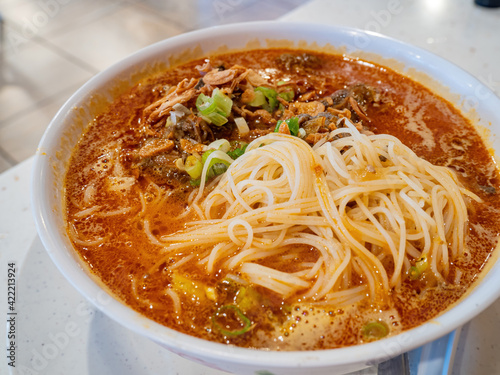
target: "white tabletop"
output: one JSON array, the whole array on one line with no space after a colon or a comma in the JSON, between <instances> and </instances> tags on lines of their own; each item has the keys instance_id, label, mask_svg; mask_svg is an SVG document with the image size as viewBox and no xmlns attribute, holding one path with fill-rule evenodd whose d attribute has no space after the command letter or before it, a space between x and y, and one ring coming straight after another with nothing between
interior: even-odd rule
<instances>
[{"instance_id":1,"label":"white tabletop","mask_svg":"<svg viewBox=\"0 0 500 375\"><path fill-rule=\"evenodd\" d=\"M5 343L7 314L7 264L16 262L17 297L16 304L16 371L8 366L5 350L0 357L0 373L4 374L8 368L13 374L74 374L79 375L102 374L222 374L217 371L187 361L161 349L154 344L126 330L91 307L62 277L52 264L37 237L30 209L29 186L32 158L0 175L0 309L1 313L0 338ZM347 7L345 1L316 0L286 15L283 20L313 22L349 26L376 31L430 50L467 70L499 94L500 90L500 11L476 7L471 0L415 1L394 0L350 1ZM500 299L461 330L459 345L452 374L500 374L500 336Z\"/></svg>"}]
</instances>

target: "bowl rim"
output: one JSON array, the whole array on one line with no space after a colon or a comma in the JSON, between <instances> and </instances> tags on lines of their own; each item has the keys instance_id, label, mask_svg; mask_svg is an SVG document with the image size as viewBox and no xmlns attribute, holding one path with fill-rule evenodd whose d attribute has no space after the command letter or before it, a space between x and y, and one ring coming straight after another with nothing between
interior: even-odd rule
<instances>
[{"instance_id":1,"label":"bowl rim","mask_svg":"<svg viewBox=\"0 0 500 375\"><path fill-rule=\"evenodd\" d=\"M70 250L50 228L54 224L52 207L47 206L47 195L42 188L51 177L51 163L45 152L57 143L55 137L60 135L66 118L74 107L80 104L91 95L95 87L114 78L117 74L156 56L160 50L171 50L173 46L192 45L208 36L219 36L230 33L237 34L254 30L275 31L277 27L287 30L306 30L314 32L328 32L336 36L364 35L379 43L389 44L398 50L397 54L411 55L416 62L430 64L425 72L435 79L440 66L445 65L447 69L447 77L452 75L464 80L460 87L466 88L478 84L493 95L490 99L500 107L500 99L474 77L452 63L425 50L377 33L346 27L322 25L298 22L276 21L259 21L211 27L183 34L155 43L136 52L94 76L73 94L59 110L49 125L40 142L33 165L31 184L31 205L37 231L50 257L64 277L83 295L105 314L129 329L162 344L177 353L184 353L194 357L211 358L215 361L222 361L246 365L255 365L257 352L259 365L268 368L322 367L358 363L368 359L373 364L428 343L448 333L471 319L500 297L500 288L493 292L486 287L494 282L500 285L500 272L490 272L482 278L486 281L475 285L468 295L443 313L421 325L396 335L375 342L347 347L323 350L286 352L258 350L230 346L201 339L181 333L152 321L114 298L103 296L103 289L65 252Z\"/></svg>"}]
</instances>

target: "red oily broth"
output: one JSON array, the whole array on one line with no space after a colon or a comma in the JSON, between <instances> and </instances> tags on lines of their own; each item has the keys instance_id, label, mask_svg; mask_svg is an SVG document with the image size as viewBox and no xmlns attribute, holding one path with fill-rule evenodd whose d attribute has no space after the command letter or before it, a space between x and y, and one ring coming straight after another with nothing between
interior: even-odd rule
<instances>
[{"instance_id":1,"label":"red oily broth","mask_svg":"<svg viewBox=\"0 0 500 375\"><path fill-rule=\"evenodd\" d=\"M477 277L495 247L500 233L498 187L498 173L491 156L470 121L448 102L417 82L380 65L345 56L306 51L270 49L225 54L189 62L143 80L116 100L91 123L74 150L65 181L68 230L76 250L97 277L123 302L151 319L178 331L209 340L241 346L277 350L314 350L354 345L368 341L361 332L368 320L384 320L392 335L416 326L436 316L462 297ZM192 216L188 214L183 221L172 219L186 211L188 197L194 189L185 173L172 167L175 158L183 155L175 145L173 150L137 159L142 144L164 124L150 126L144 119L144 109L163 96L166 89L186 79L200 79L199 68L208 62L221 70L236 65L250 68L271 82L292 83L296 101L315 102L349 88L369 87L377 93L377 100L370 102L368 94L352 94L369 121L363 120L363 127L376 134L385 133L395 136L422 158L436 165L447 166L454 170L463 185L482 199L482 203L467 201L469 218L464 256L453 261L445 282L438 285L407 279L390 293L388 307L382 314L373 314L380 307L368 299L349 306L313 308L296 301L297 295L284 299L258 286L245 289L258 296L260 308L244 314L252 323L251 330L240 335L228 335L214 328L214 316L221 304L198 294L197 287L202 284L210 295L230 300L243 291L225 281L228 271L221 269L210 276L194 265L196 257L175 268L184 278L180 281L189 284L180 295L180 311L176 311L175 304L166 292L174 283L168 267L176 258L157 264L164 257L162 247L153 241L145 229L156 238L183 229ZM275 122L282 114L279 109L269 116L263 113L246 117L251 132L245 136L239 135L234 126L209 129L211 135L203 142L218 138L244 143L273 131ZM279 264L282 270L295 271L293 260L276 257L265 261ZM316 250L299 249L303 261L314 261L318 255ZM238 324L245 325L238 316L234 317ZM238 315L236 311L228 311L226 315ZM193 107L195 98L185 105Z\"/></svg>"}]
</instances>

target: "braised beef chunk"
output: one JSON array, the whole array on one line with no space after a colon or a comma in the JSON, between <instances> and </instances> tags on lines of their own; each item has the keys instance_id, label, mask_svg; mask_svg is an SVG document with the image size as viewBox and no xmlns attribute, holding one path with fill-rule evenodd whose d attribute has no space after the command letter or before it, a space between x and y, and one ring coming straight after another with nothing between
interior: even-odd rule
<instances>
[{"instance_id":1,"label":"braised beef chunk","mask_svg":"<svg viewBox=\"0 0 500 375\"><path fill-rule=\"evenodd\" d=\"M172 121L168 122L168 125L165 130L166 138L172 139L178 143L182 139L188 138L200 143L213 140L213 134L208 125L199 117L198 117L191 114L180 117L182 118L177 117L175 124Z\"/></svg>"},{"instance_id":2,"label":"braised beef chunk","mask_svg":"<svg viewBox=\"0 0 500 375\"><path fill-rule=\"evenodd\" d=\"M198 81L198 82L194 88L197 90L201 89L204 85L205 87L205 84L202 78L201 77Z\"/></svg>"},{"instance_id":3,"label":"braised beef chunk","mask_svg":"<svg viewBox=\"0 0 500 375\"><path fill-rule=\"evenodd\" d=\"M304 52L300 54L289 53L285 53L279 56L277 60L279 65L285 70L290 72L297 73L307 73L308 71L317 69L321 67L321 60L318 56Z\"/></svg>"},{"instance_id":4,"label":"braised beef chunk","mask_svg":"<svg viewBox=\"0 0 500 375\"><path fill-rule=\"evenodd\" d=\"M351 119L356 122L362 120L370 122L367 112L369 105L380 102L380 96L374 88L364 84L356 84L347 88L338 90L331 95L332 103L329 107L339 110L348 109L352 115Z\"/></svg>"},{"instance_id":5,"label":"braised beef chunk","mask_svg":"<svg viewBox=\"0 0 500 375\"><path fill-rule=\"evenodd\" d=\"M155 184L164 186L170 189L177 189L189 183L189 176L179 171L175 164L180 155L173 152L169 154L166 153L151 157L143 158L132 164L132 168L139 172L139 176L152 180Z\"/></svg>"},{"instance_id":6,"label":"braised beef chunk","mask_svg":"<svg viewBox=\"0 0 500 375\"><path fill-rule=\"evenodd\" d=\"M147 158L152 157L158 155L162 153L166 153L170 151L174 148L174 141L161 138L151 138L153 139L148 139L140 149L139 152L139 158Z\"/></svg>"}]
</instances>

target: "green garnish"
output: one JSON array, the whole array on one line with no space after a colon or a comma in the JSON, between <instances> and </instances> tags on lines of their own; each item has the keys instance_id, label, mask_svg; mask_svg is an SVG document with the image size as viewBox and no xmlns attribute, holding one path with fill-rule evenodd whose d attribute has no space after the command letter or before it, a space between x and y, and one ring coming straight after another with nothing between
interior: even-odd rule
<instances>
[{"instance_id":1,"label":"green garnish","mask_svg":"<svg viewBox=\"0 0 500 375\"><path fill-rule=\"evenodd\" d=\"M201 183L201 179L198 179L194 180L192 179L189 181L191 186L194 187L199 187Z\"/></svg>"},{"instance_id":2,"label":"green garnish","mask_svg":"<svg viewBox=\"0 0 500 375\"><path fill-rule=\"evenodd\" d=\"M237 306L231 305L224 305L218 309L212 317L212 322L214 327L221 333L226 336L233 337L239 336L247 332L251 329L252 325L251 321L249 320ZM232 326L236 326L236 328L232 328Z\"/></svg>"},{"instance_id":3,"label":"green garnish","mask_svg":"<svg viewBox=\"0 0 500 375\"><path fill-rule=\"evenodd\" d=\"M249 144L242 144L242 146L231 151L228 151L227 153L232 159L236 160L236 159L244 154L248 145Z\"/></svg>"},{"instance_id":4,"label":"green garnish","mask_svg":"<svg viewBox=\"0 0 500 375\"><path fill-rule=\"evenodd\" d=\"M219 175L225 173L228 168L229 164L225 161L220 159L216 158L212 159L209 165L207 175L208 178L212 178Z\"/></svg>"},{"instance_id":5,"label":"green garnish","mask_svg":"<svg viewBox=\"0 0 500 375\"><path fill-rule=\"evenodd\" d=\"M184 165L186 171L190 176L193 179L197 179L201 176L202 172L203 166L202 162L199 159L192 155L191 155L187 157L187 158Z\"/></svg>"},{"instance_id":6,"label":"green garnish","mask_svg":"<svg viewBox=\"0 0 500 375\"><path fill-rule=\"evenodd\" d=\"M216 151L215 149L211 149L206 151L202 154L202 158L201 161L204 165L207 159L210 155L212 153Z\"/></svg>"},{"instance_id":7,"label":"green garnish","mask_svg":"<svg viewBox=\"0 0 500 375\"><path fill-rule=\"evenodd\" d=\"M365 339L370 340L377 340L382 338L388 335L389 333L389 329L388 325L384 322L380 321L374 321L368 323L364 325L362 329L362 333Z\"/></svg>"},{"instance_id":8,"label":"green garnish","mask_svg":"<svg viewBox=\"0 0 500 375\"><path fill-rule=\"evenodd\" d=\"M273 89L265 87L259 86L254 89L257 95L257 92L261 92L265 97L266 98L266 102L262 104L262 107L269 112L273 112L276 108L279 103L277 99L277 92Z\"/></svg>"},{"instance_id":9,"label":"green garnish","mask_svg":"<svg viewBox=\"0 0 500 375\"><path fill-rule=\"evenodd\" d=\"M209 163L207 173L207 179L209 179L219 175L226 171L230 164L228 161L222 159L216 158L212 158ZM207 162L206 161L211 154L216 151L223 152L219 150L208 150L203 153L202 157L202 161L203 165Z\"/></svg>"},{"instance_id":10,"label":"green garnish","mask_svg":"<svg viewBox=\"0 0 500 375\"><path fill-rule=\"evenodd\" d=\"M411 267L410 268L408 272L409 278L412 280L417 280L421 277L423 272L428 268L428 264L427 259L425 256L423 256L415 262L415 265Z\"/></svg>"},{"instance_id":11,"label":"green garnish","mask_svg":"<svg viewBox=\"0 0 500 375\"><path fill-rule=\"evenodd\" d=\"M223 138L217 140L212 142L207 146L208 150L219 150L226 153L229 151L231 146L229 141Z\"/></svg>"},{"instance_id":12,"label":"green garnish","mask_svg":"<svg viewBox=\"0 0 500 375\"><path fill-rule=\"evenodd\" d=\"M284 120L279 120L275 128L274 132L278 132L280 127L284 121L287 125L291 135L296 136L298 136L299 130L299 122L297 117L292 117L292 118L282 121Z\"/></svg>"},{"instance_id":13,"label":"green garnish","mask_svg":"<svg viewBox=\"0 0 500 375\"><path fill-rule=\"evenodd\" d=\"M293 100L295 96L295 94L293 89L290 89L289 91L278 93L278 96L289 102Z\"/></svg>"},{"instance_id":14,"label":"green garnish","mask_svg":"<svg viewBox=\"0 0 500 375\"><path fill-rule=\"evenodd\" d=\"M229 97L224 94L217 88L213 90L211 98L203 94L199 95L196 101L196 106L199 111L201 116L204 120L217 126L221 126L227 122L227 117L230 115L233 102Z\"/></svg>"},{"instance_id":15,"label":"green garnish","mask_svg":"<svg viewBox=\"0 0 500 375\"><path fill-rule=\"evenodd\" d=\"M249 103L250 106L257 107L261 107L266 104L266 98L264 94L260 91L256 91L254 88L254 92L255 96L253 100Z\"/></svg>"}]
</instances>

